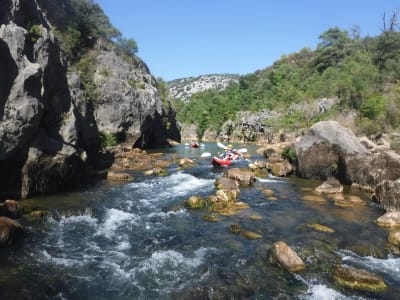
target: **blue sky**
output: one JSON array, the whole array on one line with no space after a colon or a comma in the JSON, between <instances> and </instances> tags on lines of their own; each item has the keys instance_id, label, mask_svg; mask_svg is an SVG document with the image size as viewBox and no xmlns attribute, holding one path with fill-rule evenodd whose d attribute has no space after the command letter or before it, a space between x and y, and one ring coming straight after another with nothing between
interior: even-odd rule
<instances>
[{"instance_id":1,"label":"blue sky","mask_svg":"<svg viewBox=\"0 0 400 300\"><path fill-rule=\"evenodd\" d=\"M283 55L298 51L304 47L315 48L319 41L318 36L328 29L336 26L343 30L351 30L354 24L360 27L362 36L377 36L382 28L382 13L390 15L393 10L400 9L400 1L396 0L301 0L281 0L277 1L263 0L203 0L199 1L181 0L97 0L114 26L120 30L124 37L136 39L139 49L138 56L144 60L153 75L168 81L174 79L207 74L230 73L243 75L269 66Z\"/></svg>"}]
</instances>

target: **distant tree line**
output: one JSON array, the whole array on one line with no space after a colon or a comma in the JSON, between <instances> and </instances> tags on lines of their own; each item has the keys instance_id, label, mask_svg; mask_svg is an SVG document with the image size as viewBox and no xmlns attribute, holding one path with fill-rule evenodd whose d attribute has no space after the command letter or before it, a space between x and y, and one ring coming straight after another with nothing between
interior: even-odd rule
<instances>
[{"instance_id":1,"label":"distant tree line","mask_svg":"<svg viewBox=\"0 0 400 300\"><path fill-rule=\"evenodd\" d=\"M192 95L191 100L186 104L177 100L173 101L178 120L184 123L193 123L198 125L200 135L207 128L219 129L224 122L229 119L235 120L236 111L243 110L258 111L264 109L285 111L291 104L312 101L318 98L327 97L334 97L341 100L335 109L337 112L347 110L356 110L359 114L358 123L360 130L366 133L397 128L400 124L400 36L397 10L389 18L383 16L382 32L379 36L360 38L360 27L354 26L350 33L337 27L328 29L319 36L320 41L315 50L306 47L295 53L283 56L269 67L241 77L238 84L232 84L225 90L221 92L210 90ZM297 114L286 114L278 124L269 124L283 127L298 126L306 126L317 120L306 120L305 116Z\"/></svg>"}]
</instances>

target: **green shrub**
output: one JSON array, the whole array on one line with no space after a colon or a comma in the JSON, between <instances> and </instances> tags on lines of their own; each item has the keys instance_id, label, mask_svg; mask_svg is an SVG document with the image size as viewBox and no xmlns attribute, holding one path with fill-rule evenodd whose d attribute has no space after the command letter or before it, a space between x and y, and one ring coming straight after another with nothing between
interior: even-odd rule
<instances>
[{"instance_id":1,"label":"green shrub","mask_svg":"<svg viewBox=\"0 0 400 300\"><path fill-rule=\"evenodd\" d=\"M31 41L34 43L42 36L42 33L40 25L34 25L30 27L28 31L28 35Z\"/></svg>"},{"instance_id":2,"label":"green shrub","mask_svg":"<svg viewBox=\"0 0 400 300\"><path fill-rule=\"evenodd\" d=\"M112 147L117 145L117 141L116 137L112 134L110 133L106 133L102 132L100 133L101 137L101 145L102 149L104 149L108 147Z\"/></svg>"},{"instance_id":3,"label":"green shrub","mask_svg":"<svg viewBox=\"0 0 400 300\"><path fill-rule=\"evenodd\" d=\"M283 151L281 155L285 158L289 160L289 162L294 163L298 162L297 161L297 157L295 149L292 147L286 147Z\"/></svg>"}]
</instances>

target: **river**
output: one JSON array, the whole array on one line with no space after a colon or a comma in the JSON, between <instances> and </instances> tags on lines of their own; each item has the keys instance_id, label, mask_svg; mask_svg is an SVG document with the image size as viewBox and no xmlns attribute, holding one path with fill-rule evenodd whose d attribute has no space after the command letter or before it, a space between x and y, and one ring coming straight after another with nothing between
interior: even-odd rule
<instances>
[{"instance_id":1,"label":"river","mask_svg":"<svg viewBox=\"0 0 400 300\"><path fill-rule=\"evenodd\" d=\"M400 299L400 258L391 254L387 249L386 237L389 232L373 223L383 212L368 200L368 195L359 194L367 202L366 206L344 208L335 206L331 200L316 203L302 199L309 190L321 182L294 178L258 178L253 187L241 188L239 200L247 203L250 207L233 216L221 216L219 222L209 222L202 218L210 213L205 210L186 210L181 203L191 195L206 196L215 193L214 182L226 169L211 167L209 158L200 158L204 151L215 153L218 149L211 143L204 148L192 149L182 145L163 150L167 159L176 153L181 157L192 157L199 165L182 171L174 164L169 167L169 175L164 177L145 177L140 173L134 172L135 181L127 183L102 182L77 191L27 200L29 205L38 209L45 207L51 212L40 222L21 221L28 231L22 241L0 253L0 299ZM364 293L337 288L331 279L329 270L333 264L342 264L366 269L383 278L389 287L385 292L378 294ZM275 241L284 240L305 260L306 269L298 274L290 273L269 264L266 259L267 250ZM232 223L262 235L260 240L249 240L228 231ZM331 233L317 231L306 225L315 223L331 227L336 231ZM273 190L275 201L262 193L263 188ZM252 160L259 158L251 145Z\"/></svg>"}]
</instances>

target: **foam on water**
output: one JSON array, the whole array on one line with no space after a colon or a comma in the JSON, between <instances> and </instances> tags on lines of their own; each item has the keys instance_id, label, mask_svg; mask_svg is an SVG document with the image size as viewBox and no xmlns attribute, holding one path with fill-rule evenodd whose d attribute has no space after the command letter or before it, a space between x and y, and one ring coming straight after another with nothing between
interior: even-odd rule
<instances>
[{"instance_id":1,"label":"foam on water","mask_svg":"<svg viewBox=\"0 0 400 300\"><path fill-rule=\"evenodd\" d=\"M364 267L370 270L390 275L390 277L396 280L396 281L400 281L400 257L394 257L390 256L385 259L381 259L370 256L366 256L364 257L360 256L353 252L348 250L343 250L337 252L339 256L341 256L343 261L347 262L346 261L357 264L359 266Z\"/></svg>"},{"instance_id":2,"label":"foam on water","mask_svg":"<svg viewBox=\"0 0 400 300\"><path fill-rule=\"evenodd\" d=\"M271 177L271 176L268 178L262 178L256 177L256 180L263 183L288 183L286 182L287 181L276 179L280 177Z\"/></svg>"},{"instance_id":3,"label":"foam on water","mask_svg":"<svg viewBox=\"0 0 400 300\"><path fill-rule=\"evenodd\" d=\"M348 296L344 295L337 291L319 282L315 279L306 279L299 275L295 274L296 279L304 283L307 287L307 291L303 292L305 293L301 295L297 298L304 300L363 300L364 298L357 296Z\"/></svg>"},{"instance_id":4,"label":"foam on water","mask_svg":"<svg viewBox=\"0 0 400 300\"><path fill-rule=\"evenodd\" d=\"M186 257L178 251L172 250L162 250L154 252L151 257L142 262L141 266L139 268L141 272L146 272L150 271L155 273L164 272L173 272L185 270L189 270L197 267L202 264L206 255L210 251L216 251L216 249L210 248L200 248L194 252L194 257Z\"/></svg>"},{"instance_id":5,"label":"foam on water","mask_svg":"<svg viewBox=\"0 0 400 300\"><path fill-rule=\"evenodd\" d=\"M215 182L211 179L204 179L198 178L192 175L181 172L172 175L138 183L132 183L126 186L130 189L138 190L139 191L143 191L143 196L141 200L145 203L150 204L151 202L169 199L176 196L184 196L194 192L194 191L199 190L203 191L206 190L210 190L210 191L214 188L213 183Z\"/></svg>"},{"instance_id":6,"label":"foam on water","mask_svg":"<svg viewBox=\"0 0 400 300\"><path fill-rule=\"evenodd\" d=\"M138 217L134 214L122 211L118 209L112 208L107 210L104 222L100 226L96 234L104 236L108 238L113 238L118 228L124 225L128 225L137 224Z\"/></svg>"}]
</instances>

